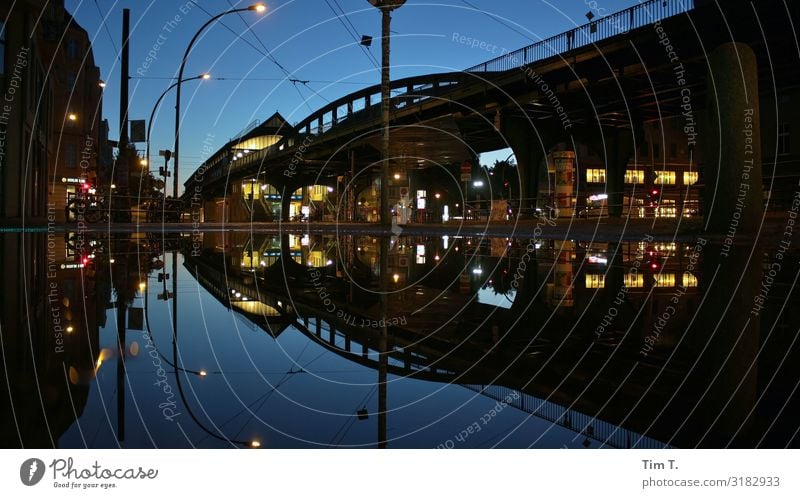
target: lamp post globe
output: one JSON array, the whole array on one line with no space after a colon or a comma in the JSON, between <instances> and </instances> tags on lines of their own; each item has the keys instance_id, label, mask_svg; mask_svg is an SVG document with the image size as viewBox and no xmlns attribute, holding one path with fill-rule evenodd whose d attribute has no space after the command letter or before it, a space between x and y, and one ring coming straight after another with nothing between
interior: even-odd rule
<instances>
[{"instance_id":1,"label":"lamp post globe","mask_svg":"<svg viewBox=\"0 0 800 498\"><path fill-rule=\"evenodd\" d=\"M367 0L370 4L377 8L388 10L392 10L396 9L400 7L404 4L406 0Z\"/></svg>"}]
</instances>

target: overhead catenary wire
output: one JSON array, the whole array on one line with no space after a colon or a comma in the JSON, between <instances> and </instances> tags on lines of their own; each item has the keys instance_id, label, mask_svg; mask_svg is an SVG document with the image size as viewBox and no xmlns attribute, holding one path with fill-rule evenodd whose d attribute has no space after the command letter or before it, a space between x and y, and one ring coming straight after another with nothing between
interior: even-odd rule
<instances>
[{"instance_id":1,"label":"overhead catenary wire","mask_svg":"<svg viewBox=\"0 0 800 498\"><path fill-rule=\"evenodd\" d=\"M373 85L373 82L349 81L323 80L305 80L269 77L215 77L211 76L209 80L230 81L288 81L294 83L299 83L306 84L310 83L327 84L341 84L367 86ZM131 76L130 79L141 79L164 80L174 80L177 78L168 76Z\"/></svg>"},{"instance_id":2,"label":"overhead catenary wire","mask_svg":"<svg viewBox=\"0 0 800 498\"><path fill-rule=\"evenodd\" d=\"M117 48L113 38L106 22L106 17L103 13L99 5L97 0L94 0L94 3L99 14L101 18L101 21L105 31L108 36L112 46L114 49L117 58L119 58L120 54L119 50Z\"/></svg>"},{"instance_id":3,"label":"overhead catenary wire","mask_svg":"<svg viewBox=\"0 0 800 498\"><path fill-rule=\"evenodd\" d=\"M244 23L247 29L266 52L266 57L278 67L285 75L289 81L293 83L299 95L307 107L311 108L305 98L297 87L298 82L304 86L318 97L329 103L331 102L309 86L306 80L300 80L290 71L276 59L270 50L257 34L251 29L249 24L239 11L237 15L240 20ZM231 0L227 0L228 4L233 8L235 8Z\"/></svg>"},{"instance_id":4,"label":"overhead catenary wire","mask_svg":"<svg viewBox=\"0 0 800 498\"><path fill-rule=\"evenodd\" d=\"M241 40L251 47L264 57L276 64L280 68L285 71L285 68L281 65L270 55L255 45L222 21L220 20L216 22L232 33L239 39ZM196 6L208 16L213 17L211 13L194 0L189 0L192 4ZM304 96L298 92L305 105L311 110L313 110ZM320 95L310 87L306 87L311 91L324 100L329 101Z\"/></svg>"},{"instance_id":5,"label":"overhead catenary wire","mask_svg":"<svg viewBox=\"0 0 800 498\"><path fill-rule=\"evenodd\" d=\"M515 27L505 22L497 16L490 14L484 10L478 7L466 0L459 0L463 3L473 9L483 14L498 23L513 31L523 37L535 43L539 41L532 38L528 35Z\"/></svg>"},{"instance_id":6,"label":"overhead catenary wire","mask_svg":"<svg viewBox=\"0 0 800 498\"><path fill-rule=\"evenodd\" d=\"M343 10L341 14L333 7L329 0L325 0L325 1L329 8L337 19L343 26L359 48L366 54L370 61L376 69L380 69L381 66L372 54L361 44L361 40L359 39L357 30L353 27L353 31L342 18L348 19L349 20ZM352 26L351 22L350 26Z\"/></svg>"}]
</instances>

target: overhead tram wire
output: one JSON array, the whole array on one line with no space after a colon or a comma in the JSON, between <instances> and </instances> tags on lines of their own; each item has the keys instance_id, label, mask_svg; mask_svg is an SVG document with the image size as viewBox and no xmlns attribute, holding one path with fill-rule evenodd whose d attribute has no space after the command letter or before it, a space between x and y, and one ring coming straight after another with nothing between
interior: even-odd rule
<instances>
[{"instance_id":1,"label":"overhead tram wire","mask_svg":"<svg viewBox=\"0 0 800 498\"><path fill-rule=\"evenodd\" d=\"M349 25L352 29L352 34L357 44L361 47L362 51L366 52L372 60L377 69L380 65L377 60L371 52L367 48L362 45L360 40L358 40L358 35L359 31L354 25L347 14L341 6L338 0L333 0L335 5L338 7L341 13L345 20Z\"/></svg>"},{"instance_id":2,"label":"overhead tram wire","mask_svg":"<svg viewBox=\"0 0 800 498\"><path fill-rule=\"evenodd\" d=\"M324 80L305 80L281 78L257 77L215 77L211 76L210 80L229 81L288 81L293 83L295 82L305 84L311 83L326 84L340 84L366 86L371 86L375 82L346 81ZM174 80L177 78L168 76L130 76L131 79Z\"/></svg>"},{"instance_id":3,"label":"overhead tram wire","mask_svg":"<svg viewBox=\"0 0 800 498\"><path fill-rule=\"evenodd\" d=\"M99 5L97 0L94 0L94 3L99 14L105 31L109 38L111 42L111 44L114 49L117 58L119 58L120 54L119 50L117 48L113 38L106 22L106 17L103 13Z\"/></svg>"},{"instance_id":4,"label":"overhead tram wire","mask_svg":"<svg viewBox=\"0 0 800 498\"><path fill-rule=\"evenodd\" d=\"M238 38L250 46L264 57L270 60L284 70L283 66L277 63L275 59L256 46L222 21L220 20L216 22L235 35ZM194 0L189 0L192 4L196 6L211 18L213 15L201 5ZM310 105L305 97L298 91L298 93L306 106L313 112L313 109ZM330 101L326 99L311 88L306 87L311 91L324 100L329 103ZM297 89L296 84L295 87Z\"/></svg>"},{"instance_id":5,"label":"overhead tram wire","mask_svg":"<svg viewBox=\"0 0 800 498\"><path fill-rule=\"evenodd\" d=\"M466 0L459 0L464 4L490 18L494 21L500 24L513 31L534 43L536 43L540 40L535 40L525 33L521 31L515 27L505 22L498 17L490 14L484 10L474 5Z\"/></svg>"},{"instance_id":6,"label":"overhead tram wire","mask_svg":"<svg viewBox=\"0 0 800 498\"><path fill-rule=\"evenodd\" d=\"M366 54L375 68L380 70L381 66L369 50L361 44L361 40L359 40L357 30L351 31L350 27L346 24L342 18L343 17L347 18L346 14L339 14L332 5L329 0L324 0L334 15L339 21L354 41L357 46Z\"/></svg>"},{"instance_id":7,"label":"overhead tram wire","mask_svg":"<svg viewBox=\"0 0 800 498\"><path fill-rule=\"evenodd\" d=\"M247 30L251 33L266 52L267 58L277 66L286 76L289 81L297 88L297 84L300 83L317 96L322 99L327 103L331 102L308 85L309 80L300 80L291 72L278 62L270 50L256 33L251 29L247 20L243 17L241 13L237 13L237 15L247 28ZM306 101L302 94L298 89L298 94L303 99L305 104L311 109L310 105ZM235 7L231 0L227 0L228 4L233 8Z\"/></svg>"}]
</instances>

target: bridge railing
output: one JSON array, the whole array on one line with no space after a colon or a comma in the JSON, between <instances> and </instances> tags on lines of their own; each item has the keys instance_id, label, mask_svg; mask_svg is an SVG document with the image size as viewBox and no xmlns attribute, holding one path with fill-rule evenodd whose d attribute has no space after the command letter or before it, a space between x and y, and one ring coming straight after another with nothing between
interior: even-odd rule
<instances>
[{"instance_id":1,"label":"bridge railing","mask_svg":"<svg viewBox=\"0 0 800 498\"><path fill-rule=\"evenodd\" d=\"M618 35L625 34L631 31L670 17L690 11L694 8L695 0L648 0L628 9L602 17L563 33L547 38L528 46L467 69L466 72L497 72L515 69Z\"/></svg>"},{"instance_id":2,"label":"bridge railing","mask_svg":"<svg viewBox=\"0 0 800 498\"><path fill-rule=\"evenodd\" d=\"M573 431L589 439L597 441L606 446L616 448L660 449L669 447L664 443L597 418L560 405L556 403L540 399L525 393L502 386L490 385L461 385L466 388L494 400L504 402L513 407L542 419Z\"/></svg>"},{"instance_id":3,"label":"bridge railing","mask_svg":"<svg viewBox=\"0 0 800 498\"><path fill-rule=\"evenodd\" d=\"M296 133L289 135L271 147L251 153L236 161L219 163L215 168L229 168L228 173L260 165L268 158L284 153L292 152L307 139L312 144L334 129L343 131L366 120L379 118L381 108L380 85L375 85L339 99L318 110L295 125ZM440 96L450 91L452 86L458 84L463 77L462 73L442 73L438 74L412 77L397 80L392 82L391 106L394 111L400 111L409 107ZM207 178L214 177L208 173Z\"/></svg>"}]
</instances>

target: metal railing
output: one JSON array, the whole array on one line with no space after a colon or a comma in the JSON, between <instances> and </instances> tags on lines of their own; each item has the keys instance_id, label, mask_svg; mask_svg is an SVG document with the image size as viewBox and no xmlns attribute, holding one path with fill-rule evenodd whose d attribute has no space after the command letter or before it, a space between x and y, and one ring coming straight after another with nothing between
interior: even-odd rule
<instances>
[{"instance_id":1,"label":"metal railing","mask_svg":"<svg viewBox=\"0 0 800 498\"><path fill-rule=\"evenodd\" d=\"M494 400L507 403L508 405L539 418L576 432L586 438L599 442L605 446L617 448L660 449L670 447L664 443L622 427L560 405L550 401L543 400L525 393L502 386L490 385L461 385L466 388Z\"/></svg>"},{"instance_id":2,"label":"metal railing","mask_svg":"<svg viewBox=\"0 0 800 498\"><path fill-rule=\"evenodd\" d=\"M692 10L695 4L695 0L650 0L625 10L597 19L568 31L540 41L528 46L467 69L465 72L496 72L514 69L550 58L618 35L626 34L631 31L648 25Z\"/></svg>"}]
</instances>

